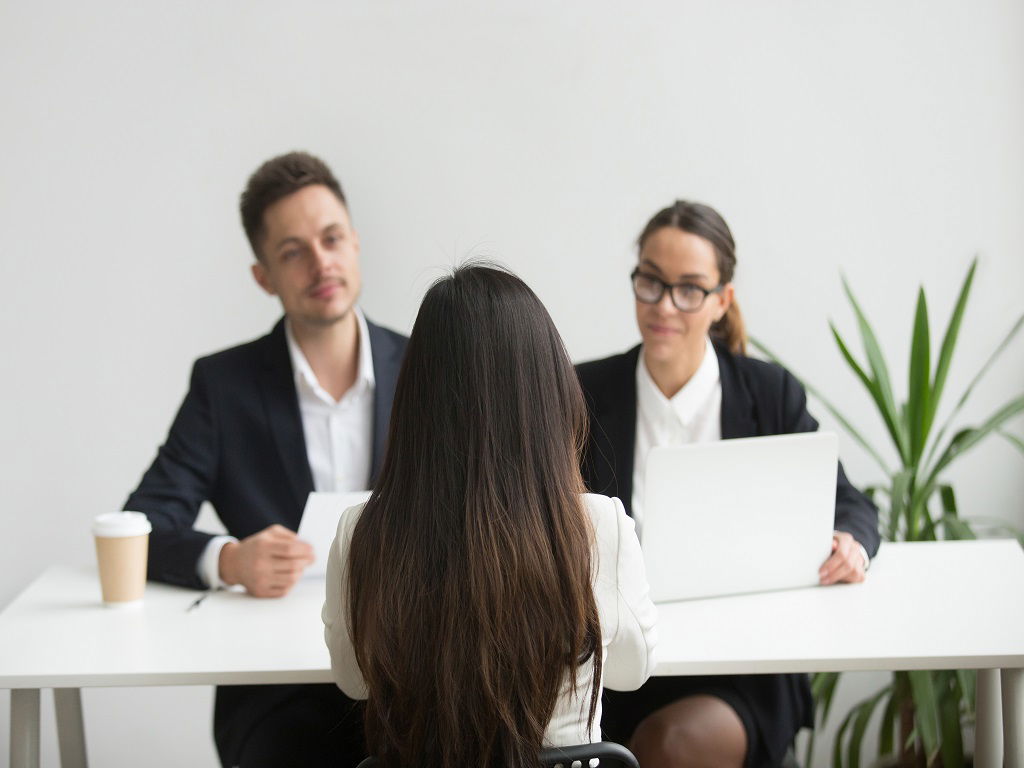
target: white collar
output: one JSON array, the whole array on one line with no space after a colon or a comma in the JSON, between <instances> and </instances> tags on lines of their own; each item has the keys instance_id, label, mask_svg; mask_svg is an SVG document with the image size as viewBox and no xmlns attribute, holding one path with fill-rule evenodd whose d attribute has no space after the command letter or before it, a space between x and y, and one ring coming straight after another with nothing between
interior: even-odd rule
<instances>
[{"instance_id":1,"label":"white collar","mask_svg":"<svg viewBox=\"0 0 1024 768\"><path fill-rule=\"evenodd\" d=\"M649 413L673 414L684 426L688 426L704 409L708 399L720 382L720 372L716 352L710 339L706 339L706 344L702 361L697 370L686 384L671 398L666 398L652 378L644 361L643 348L639 356L636 374L638 405Z\"/></svg>"},{"instance_id":2,"label":"white collar","mask_svg":"<svg viewBox=\"0 0 1024 768\"><path fill-rule=\"evenodd\" d=\"M359 308L355 306L354 311L357 323L357 336L359 351L358 369L355 381L349 391L357 395L374 386L375 380L368 328L364 315ZM336 402L322 387L295 338L289 320L285 318L285 335L296 383L303 383L320 397L330 402Z\"/></svg>"}]
</instances>

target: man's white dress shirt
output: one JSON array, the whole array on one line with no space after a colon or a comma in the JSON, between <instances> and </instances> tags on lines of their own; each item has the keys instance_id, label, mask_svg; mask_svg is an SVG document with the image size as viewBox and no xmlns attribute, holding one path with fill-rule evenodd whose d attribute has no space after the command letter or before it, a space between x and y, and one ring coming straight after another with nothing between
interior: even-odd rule
<instances>
[{"instance_id":1,"label":"man's white dress shirt","mask_svg":"<svg viewBox=\"0 0 1024 768\"><path fill-rule=\"evenodd\" d=\"M295 338L288 319L285 323L285 332L298 400L308 461L312 475L314 489L319 492L338 492L364 490L368 487L372 458L373 428L373 409L375 382L368 328L362 311L355 307L359 353L357 376L352 386L337 401L322 387ZM211 587L225 587L219 576L219 554L224 545L237 539L231 536L216 536L209 542L198 564L199 576Z\"/></svg>"},{"instance_id":2,"label":"man's white dress shirt","mask_svg":"<svg viewBox=\"0 0 1024 768\"><path fill-rule=\"evenodd\" d=\"M367 487L372 461L374 373L367 325L361 311L356 309L359 345L359 356L356 380L339 400L335 400L320 384L291 331L290 324L286 324L286 336L293 368L308 458L315 490L319 492L337 492L363 490Z\"/></svg>"}]
</instances>

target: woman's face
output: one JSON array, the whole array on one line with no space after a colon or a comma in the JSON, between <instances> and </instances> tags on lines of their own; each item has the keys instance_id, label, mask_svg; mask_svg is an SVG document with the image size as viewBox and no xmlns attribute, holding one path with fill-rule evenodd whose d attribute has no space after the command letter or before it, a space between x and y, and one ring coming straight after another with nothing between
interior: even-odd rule
<instances>
[{"instance_id":1,"label":"woman's face","mask_svg":"<svg viewBox=\"0 0 1024 768\"><path fill-rule=\"evenodd\" d=\"M710 326L724 315L732 301L733 289L730 282L720 292L709 294L697 310L684 313L674 305L669 291L665 290L657 304L649 304L636 300L636 316L648 361L652 363L676 363L701 355ZM648 237L639 255L638 270L643 274L671 284L686 283L710 291L718 287L720 278L714 247L704 238L671 226L661 228Z\"/></svg>"}]
</instances>

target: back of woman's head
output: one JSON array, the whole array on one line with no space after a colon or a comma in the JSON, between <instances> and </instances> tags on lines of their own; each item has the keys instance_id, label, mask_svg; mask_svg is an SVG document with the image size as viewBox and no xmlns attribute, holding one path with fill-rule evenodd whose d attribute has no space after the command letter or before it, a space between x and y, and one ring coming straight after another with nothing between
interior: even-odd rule
<instances>
[{"instance_id":1,"label":"back of woman's head","mask_svg":"<svg viewBox=\"0 0 1024 768\"><path fill-rule=\"evenodd\" d=\"M714 247L720 284L724 285L733 281L736 267L736 248L734 239L726 220L713 208L705 204L678 199L671 205L657 212L646 224L637 241L639 252L643 251L645 243L656 232L666 227L670 227L702 237ZM747 337L744 322L738 304L734 299L725 315L710 328L711 337L723 344L734 354L745 354Z\"/></svg>"},{"instance_id":2,"label":"back of woman's head","mask_svg":"<svg viewBox=\"0 0 1024 768\"><path fill-rule=\"evenodd\" d=\"M540 300L519 278L495 266L470 264L437 281L427 292L413 328L396 388L387 452L378 484L356 527L350 550L350 616L357 659L369 688L366 716L368 747L389 767L533 766L563 681L583 662L596 664L594 687L579 693L581 716L592 721L600 679L600 627L591 586L591 530L582 508L578 460L586 422L581 390L560 338Z\"/></svg>"}]
</instances>

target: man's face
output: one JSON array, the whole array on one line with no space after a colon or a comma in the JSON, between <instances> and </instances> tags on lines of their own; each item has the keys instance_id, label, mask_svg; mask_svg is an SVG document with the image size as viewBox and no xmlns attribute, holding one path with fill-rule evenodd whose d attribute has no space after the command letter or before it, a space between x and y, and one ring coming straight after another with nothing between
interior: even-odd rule
<instances>
[{"instance_id":1,"label":"man's face","mask_svg":"<svg viewBox=\"0 0 1024 768\"><path fill-rule=\"evenodd\" d=\"M252 266L254 278L267 293L278 296L289 319L295 324L324 328L347 318L361 291L358 235L352 226L346 209L330 189L322 185L309 185L268 206L263 215L264 235L259 247L262 258Z\"/></svg>"}]
</instances>

